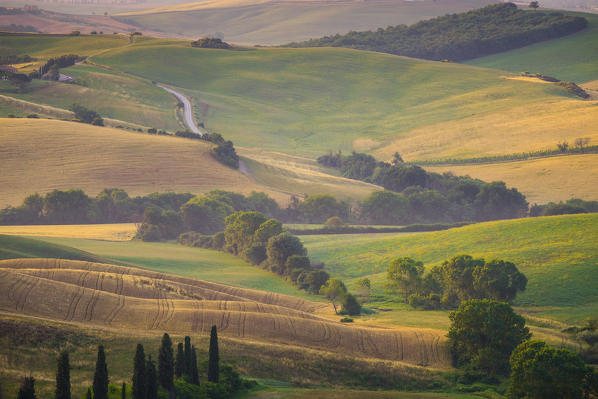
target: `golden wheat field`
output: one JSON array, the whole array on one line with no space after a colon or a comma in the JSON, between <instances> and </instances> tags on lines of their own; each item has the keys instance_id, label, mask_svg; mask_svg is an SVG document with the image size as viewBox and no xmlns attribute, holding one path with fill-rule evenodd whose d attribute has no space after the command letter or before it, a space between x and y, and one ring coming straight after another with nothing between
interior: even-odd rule
<instances>
[{"instance_id":1,"label":"golden wheat field","mask_svg":"<svg viewBox=\"0 0 598 399\"><path fill-rule=\"evenodd\" d=\"M184 333L205 333L215 324L223 336L279 343L364 357L399 361L411 364L442 368L451 366L443 332L429 329L354 327L323 317L330 314L330 306L289 296L261 291L239 288L139 269L88 262L51 259L16 259L0 261L0 310L41 318L126 331L144 331Z\"/></svg>"},{"instance_id":2,"label":"golden wheat field","mask_svg":"<svg viewBox=\"0 0 598 399\"><path fill-rule=\"evenodd\" d=\"M545 203L551 201L563 201L574 197L593 201L598 195L598 154L592 154L552 157L524 161L506 162L485 164L426 166L427 170L440 173L449 171L457 175L466 175L488 181L503 180L510 186L515 187L525 195L529 203Z\"/></svg>"},{"instance_id":3,"label":"golden wheat field","mask_svg":"<svg viewBox=\"0 0 598 399\"><path fill-rule=\"evenodd\" d=\"M57 189L81 188L89 195L95 195L104 188L117 187L126 190L131 196L166 191L188 192L199 194L215 189L229 189L248 193L254 190L267 192L278 200L283 200L287 196L275 191L266 189L244 174L218 163L210 154L210 144L201 141L165 136L157 136L110 128L57 120L17 119L0 119L0 139L2 143L0 150L0 206L19 205L27 195L37 192L41 194Z\"/></svg>"},{"instance_id":4,"label":"golden wheat field","mask_svg":"<svg viewBox=\"0 0 598 399\"><path fill-rule=\"evenodd\" d=\"M135 223L115 223L113 224L90 224L68 225L44 225L0 226L0 234L24 236L67 238L71 237L85 239L112 241L130 241L135 235L137 227Z\"/></svg>"}]
</instances>

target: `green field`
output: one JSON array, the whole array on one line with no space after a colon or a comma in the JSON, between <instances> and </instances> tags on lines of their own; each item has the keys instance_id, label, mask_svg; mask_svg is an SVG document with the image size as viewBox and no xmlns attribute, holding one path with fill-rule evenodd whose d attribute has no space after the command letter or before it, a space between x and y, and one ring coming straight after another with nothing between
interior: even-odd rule
<instances>
[{"instance_id":1,"label":"green field","mask_svg":"<svg viewBox=\"0 0 598 399\"><path fill-rule=\"evenodd\" d=\"M598 39L598 16L592 14L570 13L574 15L580 15L587 19L589 24L586 30L563 38L547 41L522 48L476 59L466 63L471 65L517 72L527 71L554 76L562 80L568 80L581 83L598 79L598 48L594 45Z\"/></svg>"},{"instance_id":2,"label":"green field","mask_svg":"<svg viewBox=\"0 0 598 399\"><path fill-rule=\"evenodd\" d=\"M103 258L90 253L59 244L54 244L38 240L6 235L0 235L0 259L29 258L54 258L78 260L97 262L106 262Z\"/></svg>"},{"instance_id":3,"label":"green field","mask_svg":"<svg viewBox=\"0 0 598 399\"><path fill-rule=\"evenodd\" d=\"M92 58L93 62L182 88L196 100L209 129L222 133L240 146L253 147L260 142L260 148L314 156L330 149L350 150L356 148L363 150L383 147L398 138L408 139L412 129L489 114L502 119L511 110L540 102L568 101L572 97L559 87L505 79L504 73L455 64L424 61L377 53L336 48L286 49L253 49L230 51L190 48L185 42L145 41L134 46L108 51ZM479 153L479 147L467 145L465 136L441 149L431 145L423 153L421 147L430 140L418 142L416 136L401 152L422 157L439 157L439 149L457 156ZM494 134L494 151L504 151L503 134ZM180 60L175 64L155 63L163 58ZM522 140L521 146L533 147L535 143ZM463 135L475 135L475 131L466 130Z\"/></svg>"},{"instance_id":4,"label":"green field","mask_svg":"<svg viewBox=\"0 0 598 399\"><path fill-rule=\"evenodd\" d=\"M596 270L598 266L598 214L585 214L501 221L476 224L440 232L372 235L301 236L312 258L325 262L327 270L351 283L361 276L370 276L376 294L381 296L381 302L389 299L383 295L386 269L390 261L397 257L409 256L422 261L429 267L458 254L465 253L488 259L502 259L514 262L529 279L527 290L519 295L515 304L521 307L532 308L537 315L565 322L579 322L588 316L596 317L598 310L598 274Z\"/></svg>"},{"instance_id":5,"label":"green field","mask_svg":"<svg viewBox=\"0 0 598 399\"><path fill-rule=\"evenodd\" d=\"M152 270L200 279L230 285L286 294L319 301L324 299L309 294L296 288L290 283L272 273L250 265L239 258L219 251L184 246L173 243L145 243L140 241L114 242L69 238L43 238L44 241L74 248L95 254L106 259L138 266Z\"/></svg>"},{"instance_id":6,"label":"green field","mask_svg":"<svg viewBox=\"0 0 598 399\"><path fill-rule=\"evenodd\" d=\"M68 109L73 103L77 103L97 112L103 117L127 121L143 125L174 131L182 129L182 125L178 121L175 111L176 101L172 95L148 81L128 75L124 75L90 65L76 65L60 71L74 78L74 82L69 84L46 81L33 81L25 92L19 92L11 85L6 82L0 85L0 93L31 102L46 104L59 108Z\"/></svg>"}]
</instances>

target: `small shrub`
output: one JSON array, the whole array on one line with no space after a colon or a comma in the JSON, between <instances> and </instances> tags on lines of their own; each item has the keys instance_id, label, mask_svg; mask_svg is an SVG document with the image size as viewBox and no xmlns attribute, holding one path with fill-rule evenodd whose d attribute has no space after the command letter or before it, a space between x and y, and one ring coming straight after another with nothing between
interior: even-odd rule
<instances>
[{"instance_id":1,"label":"small shrub","mask_svg":"<svg viewBox=\"0 0 598 399\"><path fill-rule=\"evenodd\" d=\"M30 114L26 116L28 117L27 118L35 119L39 119L39 116L36 114Z\"/></svg>"},{"instance_id":2,"label":"small shrub","mask_svg":"<svg viewBox=\"0 0 598 399\"><path fill-rule=\"evenodd\" d=\"M351 318L347 317L343 317L340 321L342 323L352 323L354 320Z\"/></svg>"}]
</instances>

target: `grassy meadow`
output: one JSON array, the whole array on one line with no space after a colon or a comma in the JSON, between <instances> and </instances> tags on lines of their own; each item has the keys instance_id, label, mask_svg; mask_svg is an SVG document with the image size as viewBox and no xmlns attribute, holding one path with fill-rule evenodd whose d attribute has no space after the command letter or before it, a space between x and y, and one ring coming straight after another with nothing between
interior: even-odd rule
<instances>
[{"instance_id":1,"label":"grassy meadow","mask_svg":"<svg viewBox=\"0 0 598 399\"><path fill-rule=\"evenodd\" d=\"M26 236L30 237L34 236L45 237L74 237L86 239L113 241L129 241L134 237L137 230L135 223L116 223L114 224L61 225L34 225L12 226L0 226L0 234L16 236Z\"/></svg>"},{"instance_id":2,"label":"grassy meadow","mask_svg":"<svg viewBox=\"0 0 598 399\"><path fill-rule=\"evenodd\" d=\"M597 79L598 59L598 50L594 44L598 39L598 15L585 13L569 13L582 16L588 20L588 28L581 32L558 39L539 43L518 49L480 58L467 62L467 64L515 72L529 71L535 73L541 73L555 77L559 79L573 81L579 84Z\"/></svg>"},{"instance_id":3,"label":"grassy meadow","mask_svg":"<svg viewBox=\"0 0 598 399\"><path fill-rule=\"evenodd\" d=\"M440 232L372 235L364 236L352 235L301 236L312 258L326 263L326 270L348 281L350 287L359 277L366 276L372 280L375 295L380 295L381 307L389 298L384 295L387 266L393 258L408 256L422 261L429 267L453 256L464 253L487 259L504 259L515 263L529 280L526 291L518 295L515 304L527 308L534 307L534 314L564 322L580 322L587 317L595 317L598 310L598 275L596 271L598 252L596 245L598 228L598 214L582 214L491 222L476 224Z\"/></svg>"}]
</instances>

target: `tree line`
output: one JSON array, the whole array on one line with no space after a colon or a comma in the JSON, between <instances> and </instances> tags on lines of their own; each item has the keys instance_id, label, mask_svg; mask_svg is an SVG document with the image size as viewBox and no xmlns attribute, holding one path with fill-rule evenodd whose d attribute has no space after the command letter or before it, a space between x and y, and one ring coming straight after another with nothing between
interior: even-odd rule
<instances>
[{"instance_id":1,"label":"tree line","mask_svg":"<svg viewBox=\"0 0 598 399\"><path fill-rule=\"evenodd\" d=\"M335 153L331 152L316 159L320 164L339 169L344 177L365 181L380 185L387 190L372 193L361 203L357 213L361 222L373 224L395 224L434 223L468 221L482 221L522 217L527 215L528 205L524 195L514 188L507 188L504 182L486 182L468 177L455 176L450 173L439 174L427 172L420 166L404 163L399 153L395 153L392 162L379 162L371 155L355 152L345 157L341 152Z\"/></svg>"},{"instance_id":2,"label":"tree line","mask_svg":"<svg viewBox=\"0 0 598 399\"><path fill-rule=\"evenodd\" d=\"M202 398L217 399L226 399L238 392L255 386L255 382L242 379L237 371L230 366L220 364L217 327L213 325L211 329L205 381L201 384L196 351L189 336L184 337L184 343L178 343L175 356L172 340L166 332L163 336L159 350L157 367L151 356L146 356L143 345L138 343L133 361L133 372L130 390L124 381L120 387L110 384L104 345L99 344L92 385L85 394L86 399L108 399L113 391L117 391L122 399L198 399ZM70 373L71 368L68 350L62 350L57 360L55 399L72 399ZM31 375L24 378L16 399L36 399L35 388L35 380Z\"/></svg>"},{"instance_id":3,"label":"tree line","mask_svg":"<svg viewBox=\"0 0 598 399\"><path fill-rule=\"evenodd\" d=\"M175 132L175 136L188 138L207 141L215 144L216 146L212 148L211 152L212 156L220 162L235 169L239 169L239 158L237 154L232 141L223 139L223 136L215 132L207 132L201 135L195 133L189 130L184 130ZM203 127L203 123L199 125Z\"/></svg>"},{"instance_id":4,"label":"tree line","mask_svg":"<svg viewBox=\"0 0 598 399\"><path fill-rule=\"evenodd\" d=\"M375 31L350 32L344 35L337 34L303 42L289 44L290 47L345 47L382 52L404 56L434 60L462 61L526 46L535 43L564 36L585 29L588 21L584 18L569 16L556 12L527 12L520 10L512 3L502 3L489 6L467 12L447 15L419 22L409 26L404 25L390 26L385 29L381 28Z\"/></svg>"}]
</instances>

